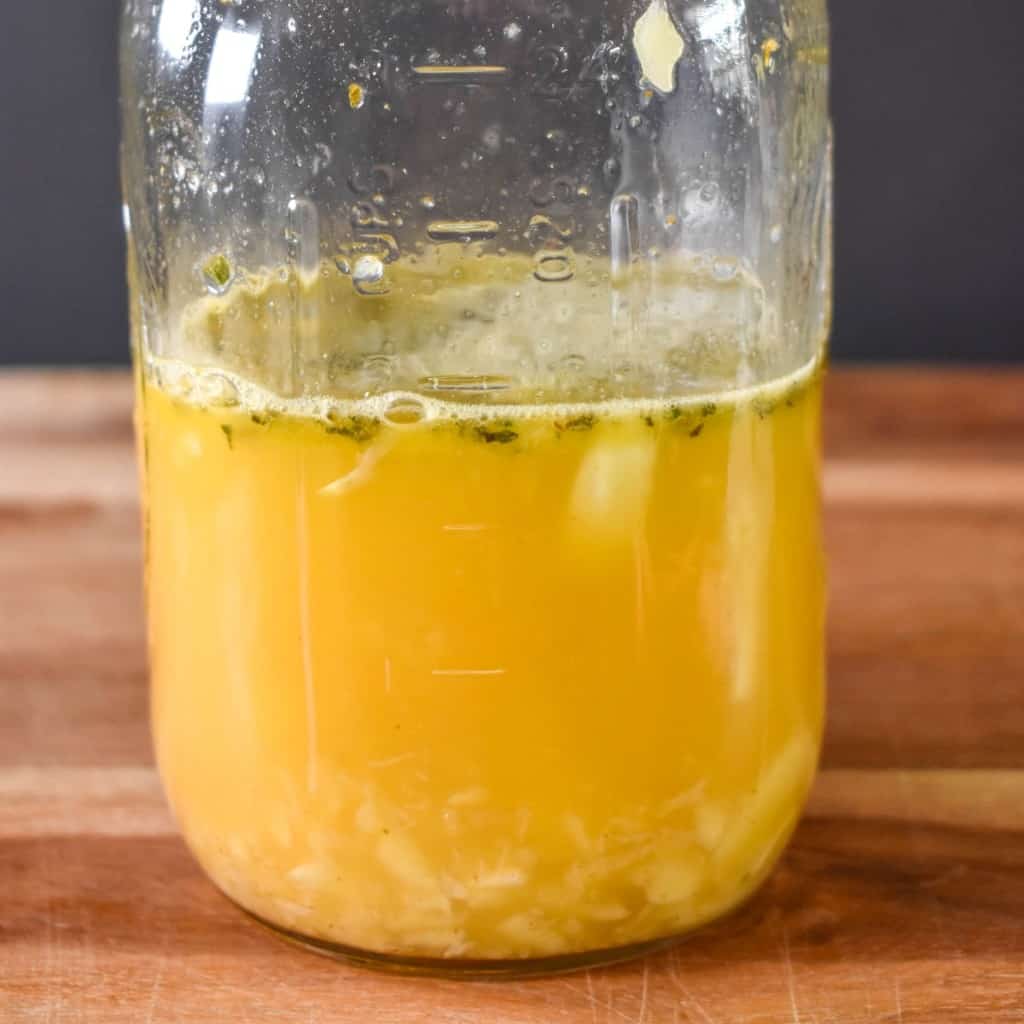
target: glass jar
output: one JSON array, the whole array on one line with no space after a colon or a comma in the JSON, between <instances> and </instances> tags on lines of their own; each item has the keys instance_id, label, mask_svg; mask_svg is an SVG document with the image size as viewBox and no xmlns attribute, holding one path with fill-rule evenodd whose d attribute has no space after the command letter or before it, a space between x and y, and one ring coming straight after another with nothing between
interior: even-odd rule
<instances>
[{"instance_id":1,"label":"glass jar","mask_svg":"<svg viewBox=\"0 0 1024 1024\"><path fill-rule=\"evenodd\" d=\"M819 509L819 387L830 314L830 147L825 0L126 0L123 27L124 174L144 482L154 730L160 770L186 840L211 879L238 905L279 932L319 950L381 966L459 974L558 971L632 956L672 941L740 905L766 877L790 838L815 771L823 721L823 572Z\"/></svg>"}]
</instances>

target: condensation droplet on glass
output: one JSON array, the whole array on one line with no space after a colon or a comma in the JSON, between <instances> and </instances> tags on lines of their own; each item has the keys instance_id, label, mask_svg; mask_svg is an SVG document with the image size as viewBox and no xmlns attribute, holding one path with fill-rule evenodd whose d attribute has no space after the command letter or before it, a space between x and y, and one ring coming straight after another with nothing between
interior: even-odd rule
<instances>
[{"instance_id":1,"label":"condensation droplet on glass","mask_svg":"<svg viewBox=\"0 0 1024 1024\"><path fill-rule=\"evenodd\" d=\"M380 384L386 383L393 376L395 359L385 354L373 354L364 359L362 369L375 383Z\"/></svg>"},{"instance_id":2,"label":"condensation droplet on glass","mask_svg":"<svg viewBox=\"0 0 1024 1024\"><path fill-rule=\"evenodd\" d=\"M504 26L503 33L505 39L514 42L521 38L523 30L520 24L516 22L510 22Z\"/></svg>"},{"instance_id":3,"label":"condensation droplet on glass","mask_svg":"<svg viewBox=\"0 0 1024 1024\"><path fill-rule=\"evenodd\" d=\"M635 195L624 193L613 198L609 210L610 236L610 256L612 278L618 278L629 270L639 250L639 202Z\"/></svg>"},{"instance_id":4,"label":"condensation droplet on glass","mask_svg":"<svg viewBox=\"0 0 1024 1024\"><path fill-rule=\"evenodd\" d=\"M320 174L324 169L330 165L333 159L333 152L330 146L322 142L318 142L315 147L316 151L312 163L312 171L315 176Z\"/></svg>"},{"instance_id":5,"label":"condensation droplet on glass","mask_svg":"<svg viewBox=\"0 0 1024 1024\"><path fill-rule=\"evenodd\" d=\"M781 224L776 224L771 227L769 237L772 244L778 244L783 239L783 229Z\"/></svg>"},{"instance_id":6,"label":"condensation droplet on glass","mask_svg":"<svg viewBox=\"0 0 1024 1024\"><path fill-rule=\"evenodd\" d=\"M369 297L375 297L387 295L391 290L385 278L385 270L383 261L376 256L366 255L357 259L352 269L352 279L356 292L361 295Z\"/></svg>"},{"instance_id":7,"label":"condensation droplet on glass","mask_svg":"<svg viewBox=\"0 0 1024 1024\"><path fill-rule=\"evenodd\" d=\"M437 206L435 197L431 195L422 196L419 201L421 207L427 210L432 210Z\"/></svg>"},{"instance_id":8,"label":"condensation droplet on glass","mask_svg":"<svg viewBox=\"0 0 1024 1024\"><path fill-rule=\"evenodd\" d=\"M634 114L629 118L629 122L630 127L636 129L641 127L643 123L643 119L640 115Z\"/></svg>"},{"instance_id":9,"label":"condensation droplet on glass","mask_svg":"<svg viewBox=\"0 0 1024 1024\"><path fill-rule=\"evenodd\" d=\"M298 30L298 25L297 21L295 17L290 17L287 22L287 28L290 34L295 34Z\"/></svg>"},{"instance_id":10,"label":"condensation droplet on glass","mask_svg":"<svg viewBox=\"0 0 1024 1024\"><path fill-rule=\"evenodd\" d=\"M358 258L352 271L353 277L357 284L376 284L384 278L384 263L376 256L369 255Z\"/></svg>"},{"instance_id":11,"label":"condensation droplet on glass","mask_svg":"<svg viewBox=\"0 0 1024 1024\"><path fill-rule=\"evenodd\" d=\"M501 149L502 141L502 136L500 127L496 125L492 125L485 129L482 136L482 141L485 148L490 154L495 154Z\"/></svg>"},{"instance_id":12,"label":"condensation droplet on glass","mask_svg":"<svg viewBox=\"0 0 1024 1024\"><path fill-rule=\"evenodd\" d=\"M714 277L717 281L725 283L734 279L738 273L738 266L734 260L720 257L715 260L712 267L712 272Z\"/></svg>"},{"instance_id":13,"label":"condensation droplet on glass","mask_svg":"<svg viewBox=\"0 0 1024 1024\"><path fill-rule=\"evenodd\" d=\"M610 188L614 188L618 183L621 170L619 161L616 157L611 157L604 162L602 170L606 185Z\"/></svg>"},{"instance_id":14,"label":"condensation droplet on glass","mask_svg":"<svg viewBox=\"0 0 1024 1024\"><path fill-rule=\"evenodd\" d=\"M534 277L538 280L545 283L559 283L572 279L575 274L575 259L571 250L551 250L538 253L534 262Z\"/></svg>"}]
</instances>

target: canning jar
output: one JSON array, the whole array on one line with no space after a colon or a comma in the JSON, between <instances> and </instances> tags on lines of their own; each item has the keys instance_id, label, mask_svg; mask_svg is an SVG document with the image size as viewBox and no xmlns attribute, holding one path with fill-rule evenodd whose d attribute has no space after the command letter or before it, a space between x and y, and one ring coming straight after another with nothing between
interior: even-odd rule
<instances>
[{"instance_id":1,"label":"canning jar","mask_svg":"<svg viewBox=\"0 0 1024 1024\"><path fill-rule=\"evenodd\" d=\"M161 776L187 842L210 878L238 905L279 932L319 950L378 965L458 974L550 971L624 958L672 941L738 906L766 878L793 831L816 768L823 718L823 571L819 508L819 391L830 312L830 151L825 0L126 0L123 23L124 176L145 508L153 725Z\"/></svg>"}]
</instances>

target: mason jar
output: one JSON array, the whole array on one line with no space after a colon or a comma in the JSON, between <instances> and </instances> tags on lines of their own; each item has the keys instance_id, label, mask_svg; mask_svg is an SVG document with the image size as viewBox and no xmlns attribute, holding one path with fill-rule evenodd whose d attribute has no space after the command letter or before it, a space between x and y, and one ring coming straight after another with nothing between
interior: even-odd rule
<instances>
[{"instance_id":1,"label":"mason jar","mask_svg":"<svg viewBox=\"0 0 1024 1024\"><path fill-rule=\"evenodd\" d=\"M821 381L830 316L831 161L825 0L126 0L123 21L124 183L145 516L153 726L161 775L186 841L213 882L245 911L289 938L343 958L391 968L461 975L547 972L631 957L673 941L739 906L765 880L793 832L815 772L823 723L823 564L819 499Z\"/></svg>"}]
</instances>

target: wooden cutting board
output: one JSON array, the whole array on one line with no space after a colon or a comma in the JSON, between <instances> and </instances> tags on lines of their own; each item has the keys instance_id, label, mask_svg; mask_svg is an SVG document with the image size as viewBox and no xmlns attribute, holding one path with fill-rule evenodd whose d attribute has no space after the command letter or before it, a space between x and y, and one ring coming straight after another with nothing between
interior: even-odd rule
<instances>
[{"instance_id":1,"label":"wooden cutting board","mask_svg":"<svg viewBox=\"0 0 1024 1024\"><path fill-rule=\"evenodd\" d=\"M174 830L153 771L147 727L138 520L130 429L130 384L124 375L14 373L0 377L0 1023L210 1024L214 1022L344 1024L881 1024L885 1022L971 1024L1024 1021L1024 373L845 370L830 378L826 487L832 586L830 728L823 773L792 849L767 887L742 912L670 952L637 964L543 981L479 984L394 978L351 969L283 945L229 906L201 876Z\"/></svg>"}]
</instances>

